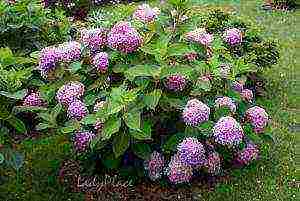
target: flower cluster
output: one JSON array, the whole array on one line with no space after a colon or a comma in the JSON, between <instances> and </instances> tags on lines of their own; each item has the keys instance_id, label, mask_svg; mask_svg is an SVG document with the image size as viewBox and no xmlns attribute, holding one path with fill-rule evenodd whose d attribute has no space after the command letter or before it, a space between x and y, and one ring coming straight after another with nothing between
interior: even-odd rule
<instances>
[{"instance_id":1,"label":"flower cluster","mask_svg":"<svg viewBox=\"0 0 300 201\"><path fill-rule=\"evenodd\" d=\"M85 46L89 48L90 50L95 51L96 51L106 46L107 44L107 30L100 28L96 28L92 29L85 29L81 30L80 35L80 42Z\"/></svg>"},{"instance_id":2,"label":"flower cluster","mask_svg":"<svg viewBox=\"0 0 300 201\"><path fill-rule=\"evenodd\" d=\"M194 30L187 33L186 35L186 39L193 42L199 43L205 46L209 46L213 40L213 35L206 32L205 28L198 28Z\"/></svg>"},{"instance_id":3,"label":"flower cluster","mask_svg":"<svg viewBox=\"0 0 300 201\"><path fill-rule=\"evenodd\" d=\"M245 101L250 102L251 104L252 101L254 96L252 90L248 89L243 89L240 94L242 99Z\"/></svg>"},{"instance_id":4,"label":"flower cluster","mask_svg":"<svg viewBox=\"0 0 300 201\"><path fill-rule=\"evenodd\" d=\"M25 98L23 102L23 105L26 106L41 106L43 105L43 101L38 92L35 92L28 94Z\"/></svg>"},{"instance_id":5,"label":"flower cluster","mask_svg":"<svg viewBox=\"0 0 300 201\"><path fill-rule=\"evenodd\" d=\"M101 131L103 129L104 123L102 120L98 119L97 119L94 125L94 129L97 131ZM101 108L103 108L105 103L107 102L105 101L98 101L94 106L93 110L94 112L98 112Z\"/></svg>"},{"instance_id":6,"label":"flower cluster","mask_svg":"<svg viewBox=\"0 0 300 201\"><path fill-rule=\"evenodd\" d=\"M59 62L61 57L61 53L59 49L55 47L46 47L40 51L39 58L39 62L38 69L41 73L42 76L45 76L56 67L57 63Z\"/></svg>"},{"instance_id":7,"label":"flower cluster","mask_svg":"<svg viewBox=\"0 0 300 201\"><path fill-rule=\"evenodd\" d=\"M232 84L232 89L238 92L242 92L244 85L242 82L238 81L234 81Z\"/></svg>"},{"instance_id":8,"label":"flower cluster","mask_svg":"<svg viewBox=\"0 0 300 201\"><path fill-rule=\"evenodd\" d=\"M113 26L108 35L108 46L113 49L117 50L123 53L131 53L137 50L140 46L142 42L142 39L139 33L131 26L129 22L123 21L121 21Z\"/></svg>"},{"instance_id":9,"label":"flower cluster","mask_svg":"<svg viewBox=\"0 0 300 201\"><path fill-rule=\"evenodd\" d=\"M177 74L179 75L171 75L167 77L166 82L166 86L169 90L176 91L180 91L184 90L184 89L186 86L187 82L184 76Z\"/></svg>"},{"instance_id":10,"label":"flower cluster","mask_svg":"<svg viewBox=\"0 0 300 201\"><path fill-rule=\"evenodd\" d=\"M74 100L79 99L83 96L84 92L84 86L82 83L78 82L69 82L61 87L57 92L56 95L56 100L60 103L66 106L73 102Z\"/></svg>"},{"instance_id":11,"label":"flower cluster","mask_svg":"<svg viewBox=\"0 0 300 201\"><path fill-rule=\"evenodd\" d=\"M143 5L139 5L135 12L134 11L133 18L134 18L142 22L147 23L153 22L158 16L160 12L161 11L157 8L152 8L147 4L141 4Z\"/></svg>"},{"instance_id":12,"label":"flower cluster","mask_svg":"<svg viewBox=\"0 0 300 201\"><path fill-rule=\"evenodd\" d=\"M209 118L210 112L210 108L206 105L200 101L196 99L192 99L191 101L190 99L185 107L182 116L183 114L183 119L186 124L190 126L196 126L208 120Z\"/></svg>"},{"instance_id":13,"label":"flower cluster","mask_svg":"<svg viewBox=\"0 0 300 201\"><path fill-rule=\"evenodd\" d=\"M220 155L216 152L214 151L210 153L207 157L207 159L205 165L204 165L207 170L208 173L211 174L215 175L219 173L221 169L221 160Z\"/></svg>"},{"instance_id":14,"label":"flower cluster","mask_svg":"<svg viewBox=\"0 0 300 201\"><path fill-rule=\"evenodd\" d=\"M67 112L69 118L74 119L80 120L85 117L88 113L88 110L86 106L82 101L78 100L74 100L68 107Z\"/></svg>"},{"instance_id":15,"label":"flower cluster","mask_svg":"<svg viewBox=\"0 0 300 201\"><path fill-rule=\"evenodd\" d=\"M230 111L234 113L236 110L236 105L232 99L228 97L220 97L216 99L215 102L215 106L216 108L227 107L231 110Z\"/></svg>"},{"instance_id":16,"label":"flower cluster","mask_svg":"<svg viewBox=\"0 0 300 201\"><path fill-rule=\"evenodd\" d=\"M256 145L252 143L247 143L246 147L242 150L237 153L236 156L236 160L239 164L243 165L247 165L254 160L256 160L258 157L259 151Z\"/></svg>"},{"instance_id":17,"label":"flower cluster","mask_svg":"<svg viewBox=\"0 0 300 201\"><path fill-rule=\"evenodd\" d=\"M79 60L81 56L81 44L79 42L73 41L69 41L71 42L66 42L59 45L58 48L60 50L61 54L61 61L64 62L70 62Z\"/></svg>"},{"instance_id":18,"label":"flower cluster","mask_svg":"<svg viewBox=\"0 0 300 201\"><path fill-rule=\"evenodd\" d=\"M204 147L201 142L199 142L197 138L191 137L187 137L189 138L186 138L177 146L178 156L183 163L189 166L196 167L194 166L198 166L204 163L205 161L205 151Z\"/></svg>"},{"instance_id":19,"label":"flower cluster","mask_svg":"<svg viewBox=\"0 0 300 201\"><path fill-rule=\"evenodd\" d=\"M176 184L188 182L190 181L193 175L193 168L183 163L180 158L180 157L176 154L172 156L171 160L168 165L165 171L165 173L171 183Z\"/></svg>"},{"instance_id":20,"label":"flower cluster","mask_svg":"<svg viewBox=\"0 0 300 201\"><path fill-rule=\"evenodd\" d=\"M256 106L249 108L246 112L246 118L251 124L254 128L254 131L258 133L262 132L265 127L267 126L269 119L268 115L264 109L258 106Z\"/></svg>"},{"instance_id":21,"label":"flower cluster","mask_svg":"<svg viewBox=\"0 0 300 201\"><path fill-rule=\"evenodd\" d=\"M190 52L192 53L186 53L184 56L184 57L187 61L192 62L196 60L197 60L198 56L199 55L195 52Z\"/></svg>"},{"instance_id":22,"label":"flower cluster","mask_svg":"<svg viewBox=\"0 0 300 201\"><path fill-rule=\"evenodd\" d=\"M159 179L162 177L163 171L164 166L165 162L163 155L159 153L156 151L154 151L151 155L149 160L145 161L144 165L145 169L147 172L149 178L154 181L155 180Z\"/></svg>"},{"instance_id":23,"label":"flower cluster","mask_svg":"<svg viewBox=\"0 0 300 201\"><path fill-rule=\"evenodd\" d=\"M229 28L231 29L227 29L224 33L223 37L226 43L227 43L232 46L233 46L237 45L241 43L243 38L242 32L239 29L235 28Z\"/></svg>"},{"instance_id":24,"label":"flower cluster","mask_svg":"<svg viewBox=\"0 0 300 201\"><path fill-rule=\"evenodd\" d=\"M108 58L108 54L105 52L99 52L101 53L97 53L92 59L92 63L97 69L99 71L102 73L105 73L107 71L109 63Z\"/></svg>"},{"instance_id":25,"label":"flower cluster","mask_svg":"<svg viewBox=\"0 0 300 201\"><path fill-rule=\"evenodd\" d=\"M213 129L213 135L216 142L222 145L228 146L231 147L237 145L242 142L244 135L244 134L243 130L241 126L234 118L227 116L228 117L223 117L218 120Z\"/></svg>"},{"instance_id":26,"label":"flower cluster","mask_svg":"<svg viewBox=\"0 0 300 201\"><path fill-rule=\"evenodd\" d=\"M89 146L89 145L91 141L96 135L94 133L86 131L82 132L77 132L73 137L73 141L74 147L77 152L84 152L88 150Z\"/></svg>"}]
</instances>

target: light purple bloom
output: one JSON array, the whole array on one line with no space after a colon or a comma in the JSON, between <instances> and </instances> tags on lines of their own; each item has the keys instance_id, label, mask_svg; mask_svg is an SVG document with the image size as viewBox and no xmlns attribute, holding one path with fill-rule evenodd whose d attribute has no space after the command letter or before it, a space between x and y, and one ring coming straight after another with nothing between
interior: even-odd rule
<instances>
[{"instance_id":1,"label":"light purple bloom","mask_svg":"<svg viewBox=\"0 0 300 201\"><path fill-rule=\"evenodd\" d=\"M82 97L84 93L84 86L82 83L78 82L69 82L61 87L57 92L56 95L56 100L60 103L66 106L67 105L68 105L76 99L80 99L81 95Z\"/></svg>"},{"instance_id":2,"label":"light purple bloom","mask_svg":"<svg viewBox=\"0 0 300 201\"><path fill-rule=\"evenodd\" d=\"M165 171L166 174L170 182L174 184L185 183L190 181L193 175L193 168L181 162L181 161L180 157L176 154L173 156L172 156L171 160L168 165L168 166Z\"/></svg>"},{"instance_id":3,"label":"light purple bloom","mask_svg":"<svg viewBox=\"0 0 300 201\"><path fill-rule=\"evenodd\" d=\"M243 89L245 90L242 90L240 94L242 99L245 101L250 102L251 104L252 101L254 96L252 90L248 89Z\"/></svg>"},{"instance_id":4,"label":"light purple bloom","mask_svg":"<svg viewBox=\"0 0 300 201\"><path fill-rule=\"evenodd\" d=\"M182 116L183 114L183 119L186 124L187 125L192 126L196 126L208 120L209 118L210 112L210 108L206 105L200 101L196 99L193 99L189 101L185 107Z\"/></svg>"},{"instance_id":5,"label":"light purple bloom","mask_svg":"<svg viewBox=\"0 0 300 201\"><path fill-rule=\"evenodd\" d=\"M232 29L228 29L224 32L223 37L226 42L230 45L232 46L240 44L242 41L242 37L243 39L242 33L239 29L235 28L230 28Z\"/></svg>"},{"instance_id":6,"label":"light purple bloom","mask_svg":"<svg viewBox=\"0 0 300 201\"><path fill-rule=\"evenodd\" d=\"M60 49L61 55L61 61L66 62L71 62L79 60L81 56L81 44L75 41L70 41L72 42L66 42L59 45L58 48Z\"/></svg>"},{"instance_id":7,"label":"light purple bloom","mask_svg":"<svg viewBox=\"0 0 300 201\"><path fill-rule=\"evenodd\" d=\"M72 119L80 120L84 118L87 114L88 116L88 110L84 103L82 101L78 100L74 100L69 106L67 110L68 117Z\"/></svg>"},{"instance_id":8,"label":"light purple bloom","mask_svg":"<svg viewBox=\"0 0 300 201\"><path fill-rule=\"evenodd\" d=\"M47 47L43 49L42 49L40 53L39 54L39 62L38 69L41 73L42 76L47 76L47 75L50 71L54 70L56 66L60 60L61 56L61 53L59 49L55 47Z\"/></svg>"},{"instance_id":9,"label":"light purple bloom","mask_svg":"<svg viewBox=\"0 0 300 201\"><path fill-rule=\"evenodd\" d=\"M107 44L107 30L100 28L96 28L94 29L85 29L81 30L80 35L80 41L87 47L91 50L94 51L98 50L105 47Z\"/></svg>"},{"instance_id":10,"label":"light purple bloom","mask_svg":"<svg viewBox=\"0 0 300 201\"><path fill-rule=\"evenodd\" d=\"M236 110L236 105L232 99L228 97L220 97L216 99L215 102L215 106L216 108L227 107L231 110L230 111L234 113Z\"/></svg>"},{"instance_id":11,"label":"light purple bloom","mask_svg":"<svg viewBox=\"0 0 300 201\"><path fill-rule=\"evenodd\" d=\"M97 69L99 71L102 73L105 73L107 71L109 63L108 56L109 55L105 52L99 52L101 53L97 53L92 59L92 63Z\"/></svg>"},{"instance_id":12,"label":"light purple bloom","mask_svg":"<svg viewBox=\"0 0 300 201\"><path fill-rule=\"evenodd\" d=\"M193 42L199 43L205 46L209 46L213 40L213 35L206 32L207 31L203 28L198 28L194 30L187 33L186 35L186 39Z\"/></svg>"},{"instance_id":13,"label":"light purple bloom","mask_svg":"<svg viewBox=\"0 0 300 201\"><path fill-rule=\"evenodd\" d=\"M267 125L269 121L269 119L268 115L264 109L258 106L256 106L249 108L246 112L246 118L251 124L254 128L254 131L257 133L261 133Z\"/></svg>"},{"instance_id":14,"label":"light purple bloom","mask_svg":"<svg viewBox=\"0 0 300 201\"><path fill-rule=\"evenodd\" d=\"M208 156L205 164L205 168L206 168L208 173L210 174L217 175L219 172L220 174L221 166L221 160L220 156L217 152L213 151L215 152L211 152Z\"/></svg>"},{"instance_id":15,"label":"light purple bloom","mask_svg":"<svg viewBox=\"0 0 300 201\"><path fill-rule=\"evenodd\" d=\"M135 12L134 11L133 18L134 18L142 22L147 23L153 22L156 19L160 12L158 8L152 8L147 4L141 4L143 5L139 5Z\"/></svg>"},{"instance_id":16,"label":"light purple bloom","mask_svg":"<svg viewBox=\"0 0 300 201\"><path fill-rule=\"evenodd\" d=\"M178 155L182 163L194 167L201 165L203 165L205 161L205 151L204 147L201 142L199 142L197 138L193 137L187 137L189 138L185 138L177 147Z\"/></svg>"},{"instance_id":17,"label":"light purple bloom","mask_svg":"<svg viewBox=\"0 0 300 201\"><path fill-rule=\"evenodd\" d=\"M77 152L84 152L88 150L89 149L89 145L92 140L93 139L94 139L96 135L94 133L87 131L83 132L77 132L73 137L73 141L74 147Z\"/></svg>"},{"instance_id":18,"label":"light purple bloom","mask_svg":"<svg viewBox=\"0 0 300 201\"><path fill-rule=\"evenodd\" d=\"M232 89L238 92L242 92L244 85L245 84L240 81L234 81L232 84Z\"/></svg>"},{"instance_id":19,"label":"light purple bloom","mask_svg":"<svg viewBox=\"0 0 300 201\"><path fill-rule=\"evenodd\" d=\"M26 106L42 106L43 104L43 100L41 98L39 93L37 93L33 92L26 96L23 102L23 105Z\"/></svg>"},{"instance_id":20,"label":"light purple bloom","mask_svg":"<svg viewBox=\"0 0 300 201\"><path fill-rule=\"evenodd\" d=\"M239 164L243 165L247 165L251 162L257 159L258 157L259 151L256 145L252 143L248 143L244 149L240 151L236 154L236 160Z\"/></svg>"},{"instance_id":21,"label":"light purple bloom","mask_svg":"<svg viewBox=\"0 0 300 201\"><path fill-rule=\"evenodd\" d=\"M155 151L151 154L151 155L149 160L146 160L144 164L145 171L146 169L147 171L148 177L153 181L154 181L161 178L163 173L163 170L165 162L163 155Z\"/></svg>"},{"instance_id":22,"label":"light purple bloom","mask_svg":"<svg viewBox=\"0 0 300 201\"><path fill-rule=\"evenodd\" d=\"M169 90L176 91L180 91L184 90L184 89L186 86L187 81L186 80L184 76L180 75L171 75L167 77L166 82L166 86Z\"/></svg>"},{"instance_id":23,"label":"light purple bloom","mask_svg":"<svg viewBox=\"0 0 300 201\"><path fill-rule=\"evenodd\" d=\"M104 126L104 122L99 119L97 119L94 125L94 129L97 131L101 131L102 130Z\"/></svg>"},{"instance_id":24,"label":"light purple bloom","mask_svg":"<svg viewBox=\"0 0 300 201\"><path fill-rule=\"evenodd\" d=\"M108 35L108 46L113 49L117 50L124 53L131 53L137 50L140 46L142 42L142 39L139 33L131 26L129 22L122 21L118 23L113 27Z\"/></svg>"},{"instance_id":25,"label":"light purple bloom","mask_svg":"<svg viewBox=\"0 0 300 201\"><path fill-rule=\"evenodd\" d=\"M240 124L233 118L229 116L225 117L223 117L218 120L213 129L213 135L216 142L222 145L228 146L231 147L237 145L242 142L243 136L244 138L244 133L242 128Z\"/></svg>"}]
</instances>

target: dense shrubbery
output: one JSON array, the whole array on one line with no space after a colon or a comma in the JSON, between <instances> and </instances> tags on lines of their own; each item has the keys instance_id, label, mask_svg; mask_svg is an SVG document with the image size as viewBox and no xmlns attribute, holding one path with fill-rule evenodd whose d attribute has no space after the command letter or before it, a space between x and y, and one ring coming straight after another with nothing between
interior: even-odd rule
<instances>
[{"instance_id":1,"label":"dense shrubbery","mask_svg":"<svg viewBox=\"0 0 300 201\"><path fill-rule=\"evenodd\" d=\"M21 116L29 112L37 122L34 129L47 133L58 132L69 136L74 148L74 155L69 157L82 161L85 173L92 174L116 173L128 179L137 180L143 179L145 174L150 180L159 180L168 181L172 184L188 183L199 174L210 175L218 175L226 170L247 165L261 157L265 157L265 145L270 137L268 131L268 122L270 118L264 109L256 105L256 88L248 88L249 84L248 75L255 73L259 74L265 67L270 67L277 62L279 56L277 44L263 38L248 25L234 16L213 10L207 14L190 12L189 2L171 0L157 8L144 4L133 10L131 6L112 9L112 13L92 12L87 20L90 27L77 27L78 35L76 39L43 48L39 53L36 69L24 67L32 63L33 55L14 71L7 67L18 66L18 59L6 66L3 62L0 69L6 72L7 77L1 77L1 95L10 98L23 99L10 104L15 106L13 111ZM14 76L19 75L18 79L11 79L10 74Z\"/></svg>"}]
</instances>

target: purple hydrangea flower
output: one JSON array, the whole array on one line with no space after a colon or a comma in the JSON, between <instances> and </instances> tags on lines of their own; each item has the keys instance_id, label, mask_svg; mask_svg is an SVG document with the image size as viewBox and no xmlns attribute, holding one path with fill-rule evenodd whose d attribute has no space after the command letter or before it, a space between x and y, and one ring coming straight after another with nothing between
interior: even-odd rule
<instances>
[{"instance_id":1,"label":"purple hydrangea flower","mask_svg":"<svg viewBox=\"0 0 300 201\"><path fill-rule=\"evenodd\" d=\"M78 100L74 100L69 106L67 110L68 117L72 119L75 119L80 120L86 116L87 114L88 116L88 110L84 103L82 101Z\"/></svg>"},{"instance_id":2,"label":"purple hydrangea flower","mask_svg":"<svg viewBox=\"0 0 300 201\"><path fill-rule=\"evenodd\" d=\"M231 66L228 64L221 64L219 68L220 72L221 79L222 78L227 79L230 74Z\"/></svg>"},{"instance_id":3,"label":"purple hydrangea flower","mask_svg":"<svg viewBox=\"0 0 300 201\"><path fill-rule=\"evenodd\" d=\"M105 73L107 71L109 63L108 56L109 55L105 52L99 52L101 53L97 53L92 59L92 63L97 69L99 71L102 73Z\"/></svg>"},{"instance_id":4,"label":"purple hydrangea flower","mask_svg":"<svg viewBox=\"0 0 300 201\"><path fill-rule=\"evenodd\" d=\"M206 32L205 28L198 28L194 30L187 33L186 35L186 39L193 42L199 43L205 46L209 46L213 40L213 35Z\"/></svg>"},{"instance_id":5,"label":"purple hydrangea flower","mask_svg":"<svg viewBox=\"0 0 300 201\"><path fill-rule=\"evenodd\" d=\"M233 46L241 43L242 41L242 37L243 39L242 33L239 29L235 28L230 28L232 29L228 29L225 31L223 36L225 41L230 45Z\"/></svg>"},{"instance_id":6,"label":"purple hydrangea flower","mask_svg":"<svg viewBox=\"0 0 300 201\"><path fill-rule=\"evenodd\" d=\"M206 168L208 173L211 174L216 175L220 173L221 167L221 160L220 156L217 152L213 151L215 152L211 152L207 157L206 163L205 164L205 168Z\"/></svg>"},{"instance_id":7,"label":"purple hydrangea flower","mask_svg":"<svg viewBox=\"0 0 300 201\"><path fill-rule=\"evenodd\" d=\"M186 124L190 126L196 126L208 120L209 118L210 112L210 108L206 105L200 101L196 99L193 99L189 101L185 107L182 116L183 114L183 119Z\"/></svg>"},{"instance_id":8,"label":"purple hydrangea flower","mask_svg":"<svg viewBox=\"0 0 300 201\"><path fill-rule=\"evenodd\" d=\"M256 106L249 108L246 112L246 118L251 124L254 128L254 131L257 133L261 133L267 125L269 120L269 119L268 115L264 109L258 106Z\"/></svg>"},{"instance_id":9,"label":"purple hydrangea flower","mask_svg":"<svg viewBox=\"0 0 300 201\"><path fill-rule=\"evenodd\" d=\"M244 149L240 151L236 154L236 160L239 164L243 165L247 165L251 162L257 159L258 158L259 150L256 145L252 143L248 143Z\"/></svg>"},{"instance_id":10,"label":"purple hydrangea flower","mask_svg":"<svg viewBox=\"0 0 300 201\"><path fill-rule=\"evenodd\" d=\"M247 89L243 89L245 90L242 90L240 94L242 99L245 101L250 102L251 103L253 99L254 96L252 90Z\"/></svg>"},{"instance_id":11,"label":"purple hydrangea flower","mask_svg":"<svg viewBox=\"0 0 300 201\"><path fill-rule=\"evenodd\" d=\"M61 56L61 52L58 48L54 47L47 47L43 49L42 49L39 55L39 62L38 69L41 73L42 76L47 76L47 75L50 71L54 70L57 64L60 60Z\"/></svg>"},{"instance_id":12,"label":"purple hydrangea flower","mask_svg":"<svg viewBox=\"0 0 300 201\"><path fill-rule=\"evenodd\" d=\"M61 55L61 61L66 62L71 62L79 60L81 56L81 44L75 41L70 41L72 42L66 42L59 45L58 48L60 49Z\"/></svg>"},{"instance_id":13,"label":"purple hydrangea flower","mask_svg":"<svg viewBox=\"0 0 300 201\"><path fill-rule=\"evenodd\" d=\"M186 86L187 82L184 76L180 75L171 75L167 77L166 82L166 86L169 90L176 91L182 91Z\"/></svg>"},{"instance_id":14,"label":"purple hydrangea flower","mask_svg":"<svg viewBox=\"0 0 300 201\"><path fill-rule=\"evenodd\" d=\"M73 141L74 147L77 152L84 152L88 150L90 142L91 142L93 138L95 138L96 135L94 133L87 131L83 132L77 132L73 137Z\"/></svg>"},{"instance_id":15,"label":"purple hydrangea flower","mask_svg":"<svg viewBox=\"0 0 300 201\"><path fill-rule=\"evenodd\" d=\"M68 105L76 99L80 99L80 98L84 93L84 86L82 83L78 82L71 82L64 85L57 91L56 96L57 101L62 104L66 106Z\"/></svg>"},{"instance_id":16,"label":"purple hydrangea flower","mask_svg":"<svg viewBox=\"0 0 300 201\"><path fill-rule=\"evenodd\" d=\"M104 122L99 119L97 119L94 125L94 129L97 131L101 131L102 130L104 126Z\"/></svg>"},{"instance_id":17,"label":"purple hydrangea flower","mask_svg":"<svg viewBox=\"0 0 300 201\"><path fill-rule=\"evenodd\" d=\"M81 30L80 35L80 42L81 42L92 51L96 51L106 46L107 44L107 30L100 28L97 28L93 29L85 29Z\"/></svg>"},{"instance_id":18,"label":"purple hydrangea flower","mask_svg":"<svg viewBox=\"0 0 300 201\"><path fill-rule=\"evenodd\" d=\"M129 22L122 21L113 26L113 27L108 35L108 46L113 49L117 50L123 53L131 53L137 50L140 46L142 42L142 39L139 33L131 26Z\"/></svg>"},{"instance_id":19,"label":"purple hydrangea flower","mask_svg":"<svg viewBox=\"0 0 300 201\"><path fill-rule=\"evenodd\" d=\"M168 165L168 166L165 171L166 174L170 182L174 184L185 183L190 181L193 175L193 168L181 162L181 161L180 157L176 154L177 155L172 156L171 160Z\"/></svg>"},{"instance_id":20,"label":"purple hydrangea flower","mask_svg":"<svg viewBox=\"0 0 300 201\"><path fill-rule=\"evenodd\" d=\"M197 138L193 137L187 137L189 138L185 138L177 147L178 155L181 161L185 164L193 167L198 166L204 164L205 160L205 151L204 147L201 142L199 142Z\"/></svg>"},{"instance_id":21,"label":"purple hydrangea flower","mask_svg":"<svg viewBox=\"0 0 300 201\"><path fill-rule=\"evenodd\" d=\"M151 180L154 181L161 178L162 176L164 165L165 161L163 155L155 151L151 154L151 155L149 160L146 160L144 164L144 167L147 172L148 175Z\"/></svg>"},{"instance_id":22,"label":"purple hydrangea flower","mask_svg":"<svg viewBox=\"0 0 300 201\"><path fill-rule=\"evenodd\" d=\"M42 98L41 98L39 93L37 93L33 92L26 96L23 102L23 105L26 106L41 106L43 105L43 101Z\"/></svg>"},{"instance_id":23,"label":"purple hydrangea flower","mask_svg":"<svg viewBox=\"0 0 300 201\"><path fill-rule=\"evenodd\" d=\"M216 99L215 102L215 106L216 108L227 107L232 111L230 112L235 112L236 110L236 106L234 102L231 98L227 97L220 97Z\"/></svg>"},{"instance_id":24,"label":"purple hydrangea flower","mask_svg":"<svg viewBox=\"0 0 300 201\"><path fill-rule=\"evenodd\" d=\"M242 142L242 141L244 134L243 130L240 124L233 118L229 116L225 117L223 117L218 120L213 129L213 135L216 142L222 145L229 146L229 147L237 145Z\"/></svg>"},{"instance_id":25,"label":"purple hydrangea flower","mask_svg":"<svg viewBox=\"0 0 300 201\"><path fill-rule=\"evenodd\" d=\"M135 12L134 11L133 18L134 18L142 22L147 23L153 22L157 17L159 15L160 11L158 8L152 8L147 4L141 4L143 5L139 5Z\"/></svg>"},{"instance_id":26,"label":"purple hydrangea flower","mask_svg":"<svg viewBox=\"0 0 300 201\"><path fill-rule=\"evenodd\" d=\"M242 92L244 85L245 84L239 81L234 81L232 84L232 89L238 92Z\"/></svg>"}]
</instances>

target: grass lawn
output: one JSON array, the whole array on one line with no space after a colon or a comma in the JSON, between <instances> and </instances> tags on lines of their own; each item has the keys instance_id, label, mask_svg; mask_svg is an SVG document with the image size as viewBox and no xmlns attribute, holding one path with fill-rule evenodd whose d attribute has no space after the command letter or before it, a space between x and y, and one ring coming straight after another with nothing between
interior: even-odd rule
<instances>
[{"instance_id":1,"label":"grass lawn","mask_svg":"<svg viewBox=\"0 0 300 201\"><path fill-rule=\"evenodd\" d=\"M194 187L193 191L201 198L198 200L231 201L245 200L248 201L257 200L276 201L280 200L289 201L296 200L296 194L299 189L292 186L293 181L300 181L300 177L296 178L296 146L297 122L300 122L300 106L299 94L300 88L296 85L297 77L300 77L300 67L297 63L297 45L300 46L299 38L297 38L297 27L299 34L300 28L296 26L296 20L300 21L300 10L291 13L277 12L267 12L260 9L261 1L250 0L246 1L228 0L193 0L194 2L203 3L209 3L222 6L230 4L246 19L250 19L255 21L257 25L261 27L265 37L278 38L282 48L280 62L271 69L267 70L264 75L267 79L268 97L258 100L259 104L265 107L272 118L273 129L273 133L275 140L274 146L270 147L270 160L260 160L255 168L251 167L246 168L242 171L232 172L235 176L227 182L219 184L214 191L208 191L203 188ZM68 157L70 148L66 143L66 138L58 135L54 135L38 140L27 140L18 145L18 149L25 154L26 159L25 164L18 174L14 172L7 172L6 175L11 175L10 180L3 185L0 185L0 200L6 201L10 200L19 201L40 201L83 200L82 195L67 193L58 183L56 179L58 166L63 159ZM300 124L298 124L298 134L300 129Z\"/></svg>"}]
</instances>

